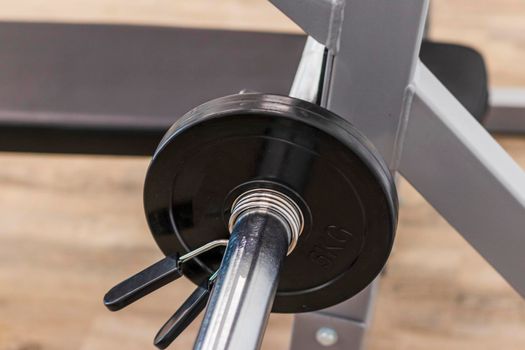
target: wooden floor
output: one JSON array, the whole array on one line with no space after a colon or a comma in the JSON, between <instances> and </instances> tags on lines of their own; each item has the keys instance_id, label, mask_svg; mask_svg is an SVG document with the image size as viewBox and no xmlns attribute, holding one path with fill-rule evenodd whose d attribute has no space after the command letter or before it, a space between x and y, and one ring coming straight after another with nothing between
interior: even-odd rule
<instances>
[{"instance_id":1,"label":"wooden floor","mask_svg":"<svg viewBox=\"0 0 525 350\"><path fill-rule=\"evenodd\" d=\"M193 288L187 281L179 281L119 313L108 313L100 303L104 292L118 281L161 257L148 232L142 210L142 184L148 161L144 158L0 154L0 350L111 349L149 349L155 333ZM402 201L400 222L396 244L386 275L382 280L372 328L368 338L368 350L446 349L494 349L525 350L525 303L436 213L410 186L403 182L400 189ZM79 1L0 0L0 19L53 20L140 23L294 31L299 30L263 0L173 0L143 1L105 0ZM470 44L483 51L489 64L492 82L496 85L525 85L525 2L521 0L440 0L433 3L432 37ZM285 349L289 341L291 316L273 314L265 340L265 349ZM525 168L525 138L499 138L505 148ZM174 345L174 349L191 349L198 323L193 325Z\"/></svg>"}]
</instances>

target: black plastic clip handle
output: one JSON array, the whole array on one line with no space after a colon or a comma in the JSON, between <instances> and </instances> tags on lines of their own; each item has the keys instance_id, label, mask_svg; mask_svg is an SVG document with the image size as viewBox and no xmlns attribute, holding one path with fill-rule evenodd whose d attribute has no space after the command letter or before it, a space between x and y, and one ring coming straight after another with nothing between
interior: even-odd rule
<instances>
[{"instance_id":1,"label":"black plastic clip handle","mask_svg":"<svg viewBox=\"0 0 525 350\"><path fill-rule=\"evenodd\" d=\"M165 349L187 328L202 311L206 306L212 289L213 281L204 280L173 315L161 328L155 337L154 344L158 349Z\"/></svg>"},{"instance_id":2,"label":"black plastic clip handle","mask_svg":"<svg viewBox=\"0 0 525 350\"><path fill-rule=\"evenodd\" d=\"M138 273L115 286L104 296L104 304L110 311L117 311L129 305L139 299L147 295L182 276L182 266L186 261L190 260L207 251L219 246L227 246L228 240L224 239L210 242L182 256L168 256Z\"/></svg>"}]
</instances>

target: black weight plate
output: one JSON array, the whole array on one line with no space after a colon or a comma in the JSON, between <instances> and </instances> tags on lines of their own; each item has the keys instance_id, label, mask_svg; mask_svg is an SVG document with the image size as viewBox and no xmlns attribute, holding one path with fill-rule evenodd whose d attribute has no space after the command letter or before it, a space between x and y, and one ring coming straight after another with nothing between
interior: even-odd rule
<instances>
[{"instance_id":1,"label":"black weight plate","mask_svg":"<svg viewBox=\"0 0 525 350\"><path fill-rule=\"evenodd\" d=\"M147 174L144 191L145 210L150 228L157 243L165 254L184 253L214 239L227 238L229 234L226 226L230 206L236 196L249 189L262 186L279 189L295 199L302 208L306 219L305 228L294 251L286 258L273 308L277 312L307 312L327 307L348 299L363 289L379 274L389 255L393 242L397 220L397 197L391 174L371 144L349 123L329 111L311 103L283 96L256 94L243 94L225 97L205 103L186 114L167 132L155 154ZM222 252L213 251L186 265L183 273L197 283L219 266Z\"/></svg>"}]
</instances>

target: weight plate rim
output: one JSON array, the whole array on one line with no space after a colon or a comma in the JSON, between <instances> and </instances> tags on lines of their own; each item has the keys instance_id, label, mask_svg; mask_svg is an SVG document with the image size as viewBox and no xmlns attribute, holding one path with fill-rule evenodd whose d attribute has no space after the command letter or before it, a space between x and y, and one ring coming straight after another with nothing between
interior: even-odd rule
<instances>
[{"instance_id":1,"label":"weight plate rim","mask_svg":"<svg viewBox=\"0 0 525 350\"><path fill-rule=\"evenodd\" d=\"M398 204L397 193L393 177L383 159L378 152L362 133L357 130L352 124L333 113L317 105L301 100L282 95L262 94L241 94L223 97L207 102L195 108L179 119L167 132L159 144L148 169L144 187L144 206L148 220L148 224L156 242L164 253L167 253L157 238L148 216L148 204L146 198L146 194L149 188L151 169L156 166L156 160L170 142L174 138L202 122L231 115L258 115L279 116L302 122L331 136L351 150L363 163L367 164L384 194L390 212L389 223L392 232L388 250L389 255L394 241L398 217ZM332 302L327 304L320 301L316 304L310 303L306 309L300 307L297 302L298 297L287 293L277 293L273 312L308 312L324 308L336 304ZM316 294L320 288L315 288L300 295L304 298L308 294ZM349 288L346 294L354 295L366 286L357 286L358 291L356 292ZM347 298L343 293L339 301L343 301ZM203 263L197 262L201 268L205 267ZM191 247L182 247L186 250Z\"/></svg>"}]
</instances>

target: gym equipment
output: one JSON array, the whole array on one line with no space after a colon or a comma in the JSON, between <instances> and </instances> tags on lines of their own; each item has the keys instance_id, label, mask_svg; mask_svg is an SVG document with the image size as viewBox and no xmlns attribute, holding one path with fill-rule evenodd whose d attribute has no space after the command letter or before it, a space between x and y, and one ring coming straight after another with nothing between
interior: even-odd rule
<instances>
[{"instance_id":1,"label":"gym equipment","mask_svg":"<svg viewBox=\"0 0 525 350\"><path fill-rule=\"evenodd\" d=\"M418 54L424 33L429 2L420 0L394 1L383 0L313 1L272 0L272 2L314 38L327 48L331 63L324 68L323 84L328 109L347 119L370 139L386 161L391 171L402 174L452 226L503 276L518 293L525 297L522 251L525 247L522 228L525 223L525 175L521 169L419 59ZM373 287L363 295L318 313L296 315L291 349L315 349L323 346L316 333L327 326L338 336L331 349L359 349L370 318L369 310L375 293Z\"/></svg>"},{"instance_id":2,"label":"gym equipment","mask_svg":"<svg viewBox=\"0 0 525 350\"><path fill-rule=\"evenodd\" d=\"M0 84L4 87L0 92L0 150L12 152L41 152L140 155L151 156L162 137L174 122L192 108L208 100L238 92L248 87L252 90L278 94L288 94L306 37L302 35L177 28L114 25L0 22L0 41L10 45L0 45ZM456 45L436 43L424 40L420 50L421 60L478 120L482 120L487 111L487 100L479 97L487 88L486 74L481 56L470 49ZM493 99L487 120L488 129L519 132L524 127L510 128L511 122L520 123L525 109L519 109L516 103L525 99L518 94L509 105L508 94L501 95L498 90L492 94ZM41 42L46 42L45 50L41 48Z\"/></svg>"},{"instance_id":3,"label":"gym equipment","mask_svg":"<svg viewBox=\"0 0 525 350\"><path fill-rule=\"evenodd\" d=\"M457 100L417 58L424 31L428 2L417 0L399 2L355 0L344 6L344 2L331 2L274 0L275 4L293 19L312 37L306 44L290 95L318 103L348 120L371 140L392 172L400 171L430 202L511 284L518 292L525 293L525 282L521 276L521 252L525 247L520 231L524 223L525 189L525 176L521 170ZM260 272L268 279L259 304L239 296L251 295L250 283L237 284L234 276L244 275L230 265L237 267L257 261L262 270L269 267L248 253L236 260L237 244L227 250L219 273L218 288L214 290L195 347L201 349L258 348L275 283L285 250L280 244L280 254L266 256L273 264L273 270ZM355 298L317 313L298 314L294 327L292 349L307 349L328 344L334 348L359 348L369 317L369 307L373 294L373 287ZM164 206L156 207L153 226L147 204L149 193L162 197L184 198L170 205L187 213L199 207L189 203L197 191L188 184L214 183L214 176L222 177L221 169L231 177L230 162L225 162L223 168L191 163L187 158L198 159L204 156L199 152L209 141L211 149L216 145L202 129L193 140L202 140L203 146L182 153L186 159L173 155L175 162L164 161L163 171L155 172L154 164L149 174L168 177L156 191L150 192L150 180L146 180L146 205L150 226L153 232L177 223L194 223L189 215L161 214ZM183 236L174 226L157 240L161 248L169 236L195 239L196 235ZM214 112L213 104L198 108L187 117L190 132L193 118L199 122L202 108ZM160 191L178 182L187 183L176 191ZM487 196L501 205L496 208L482 198ZM182 170L190 163L189 169L200 169L186 176ZM241 95L240 102L231 105L250 108ZM246 321L244 317L252 309L254 322ZM218 216L218 209L204 212L213 218ZM215 132L222 138L222 130L212 123ZM218 186L219 199L228 193ZM166 137L159 148L170 148ZM487 100L482 89L477 101ZM227 157L216 156L212 161L219 162ZM229 155L234 163L238 160L230 150ZM346 129L342 123L334 123L341 129ZM178 174L175 182L169 172ZM316 110L312 103L306 110ZM252 155L251 148L246 147L247 154ZM182 141L179 151L187 146ZM182 191L185 195L178 197L177 191ZM289 164L281 159L280 166ZM185 177L195 181L184 182ZM434 174L447 174L438 178ZM220 142L217 151L223 150ZM280 305L277 294L276 307ZM283 268L286 272L287 257ZM268 106L268 110L280 109ZM252 121L255 131L258 125ZM497 231L505 233L494 236Z\"/></svg>"},{"instance_id":4,"label":"gym equipment","mask_svg":"<svg viewBox=\"0 0 525 350\"><path fill-rule=\"evenodd\" d=\"M245 93L212 100L190 111L167 132L155 153L147 174L144 191L145 211L151 231L160 248L169 257L194 249L209 242L229 240L226 252L211 251L185 263L184 273L197 284L206 283L214 270L218 272L202 330L196 343L198 348L256 348L260 342L269 311L299 313L322 309L339 303L355 295L371 283L382 269L392 246L397 219L397 198L391 173L368 141L346 121L318 105L291 97L265 94ZM150 287L158 278L158 273L149 273L158 263L140 274L140 283ZM118 287L126 296L131 288ZM134 284L136 276L122 284ZM111 292L112 299L122 300ZM232 320L226 326L222 320Z\"/></svg>"},{"instance_id":5,"label":"gym equipment","mask_svg":"<svg viewBox=\"0 0 525 350\"><path fill-rule=\"evenodd\" d=\"M399 172L524 296L525 288L522 269L525 175L470 114L482 121L488 99L483 61L473 52L458 47L422 44L428 5L428 0L378 0L318 1L275 0L271 1L298 23L309 36L289 97L269 93L285 94L303 38L262 34L217 32L209 47L220 52L213 42L258 42L249 48L241 46L219 65L202 65L225 75L199 86L199 98L191 89L182 89L180 101L193 102L186 110L218 95L214 88L225 88L229 94L247 87L264 94L242 94L209 102L191 112L170 130L155 154L146 184L145 200L149 225L166 258L113 290L105 304L116 310L184 274L199 284L198 288L156 335L155 344L164 348L196 317L210 298L196 348L256 348L275 292L276 311L312 311L355 296L334 306L297 315L291 349L312 349L329 346L333 349L359 349L369 318L375 283L363 289L379 271L389 252L397 210L391 176ZM14 44L2 46L4 72L32 72L36 74L6 76L8 89L2 100L0 149L13 151L82 152L121 154L150 154L179 107L170 89L176 72L152 69L177 66L165 57L186 57L185 63L195 59L188 51L160 54L164 47L175 47L170 40L174 29L108 26L80 26L48 25L3 24L3 41ZM334 288L339 280L326 273L294 274L293 263L303 260L307 245L316 234L317 217L357 226L357 233L334 224L324 235L340 243L344 234L358 241L344 247L345 257L368 267L356 275L348 259L342 262L328 253L314 249L317 264L341 269L356 279ZM375 233L381 239L378 251L355 250L358 244L369 239L358 226L358 218L339 214L350 207L361 208L361 220L371 220L383 212L383 217L373 224L384 226ZM104 56L82 55L90 70L61 64L62 52L84 53L79 38L94 38ZM201 251L212 240L229 241L225 253L218 248L184 262L174 253ZM337 156L355 162L329 164L340 172L311 172L317 166ZM114 89L105 78L118 71L126 78L125 90ZM36 45L46 35L59 53L41 50ZM468 70L470 79L463 85L455 83L456 72ZM235 56L254 58L255 66L235 65ZM285 294L292 278L298 278L297 297ZM236 286L236 277L247 269L250 283ZM443 61L454 57L466 68L444 67ZM86 88L80 95L68 94L73 81ZM142 89L151 78L162 87L156 90ZM58 65L59 83L45 74ZM496 124L493 108L487 121L504 131L506 125ZM212 32L187 31L196 39ZM336 175L347 175L352 181L338 181ZM143 52L157 52L142 62ZM254 67L263 67L264 74L254 74ZM318 147L325 152L307 156ZM28 92L21 103L19 90ZM356 193L346 199L350 186ZM287 158L289 151L300 156ZM34 89L24 90L29 81ZM256 152L258 144L266 152ZM258 290L257 302L251 298ZM43 78L23 80L27 76Z\"/></svg>"},{"instance_id":6,"label":"gym equipment","mask_svg":"<svg viewBox=\"0 0 525 350\"><path fill-rule=\"evenodd\" d=\"M395 188L388 168L362 135L344 120L315 104L284 96L257 94L239 94L211 101L194 109L178 121L164 138L154 156L146 177L144 192L144 202L147 219L156 241L166 255L186 251L210 241L227 238L235 225L229 222L235 201L251 191L263 191L272 190L287 198L300 210L301 238L297 232L290 243L290 253L283 268L282 277L274 306L277 311L291 312L310 311L333 305L354 295L370 283L380 271L389 253L393 240L397 214ZM184 273L197 282L219 267L221 256L198 257L208 267L199 266L197 260L188 263ZM333 244L335 251L328 251ZM338 247L344 254L337 254Z\"/></svg>"}]
</instances>

